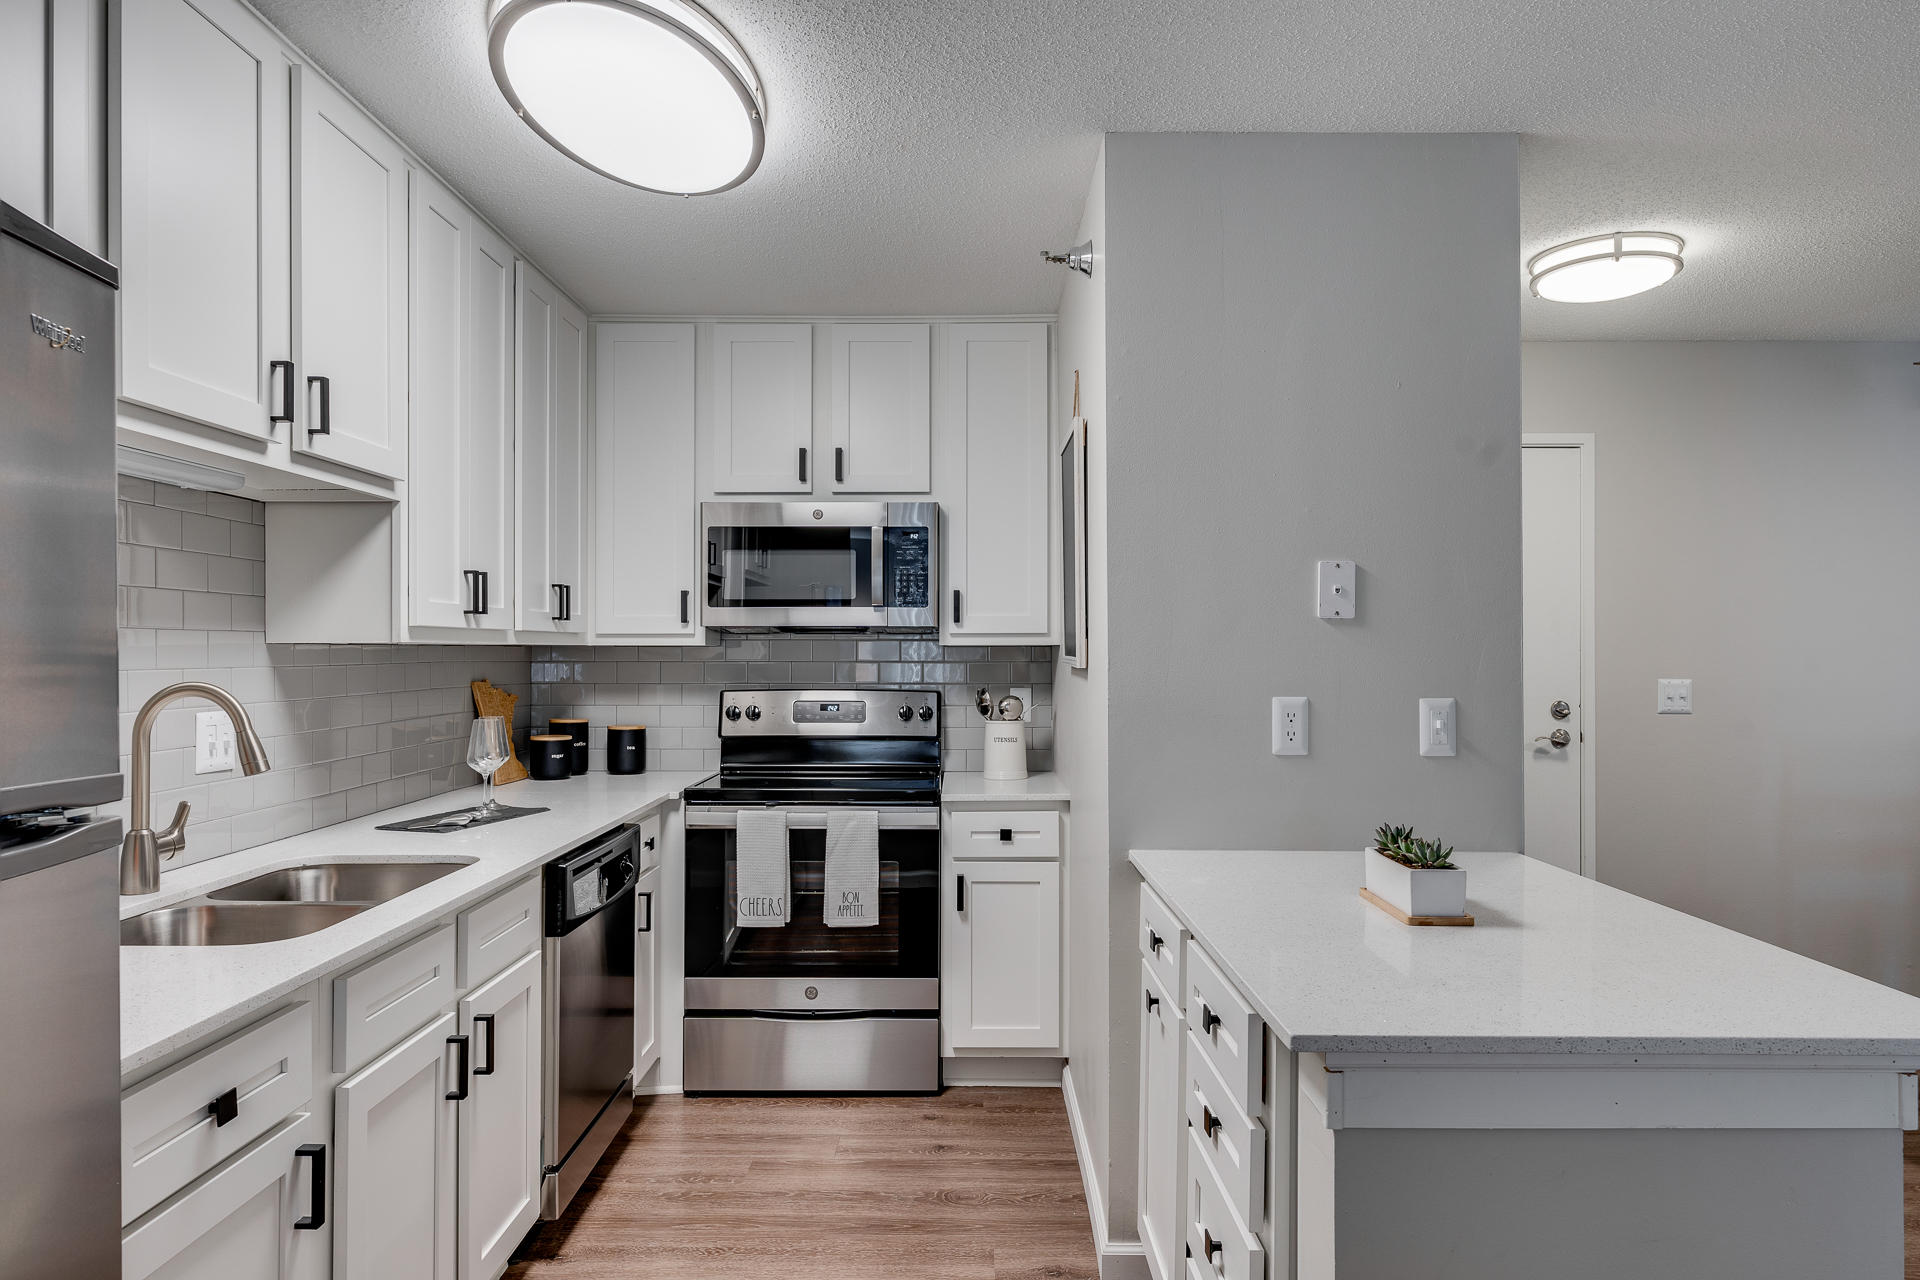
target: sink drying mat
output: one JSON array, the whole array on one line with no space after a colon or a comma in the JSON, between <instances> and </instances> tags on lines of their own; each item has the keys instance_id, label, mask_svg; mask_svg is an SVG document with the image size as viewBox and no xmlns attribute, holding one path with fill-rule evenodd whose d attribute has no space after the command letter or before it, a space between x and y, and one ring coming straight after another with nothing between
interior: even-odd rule
<instances>
[{"instance_id":1,"label":"sink drying mat","mask_svg":"<svg viewBox=\"0 0 1920 1280\"><path fill-rule=\"evenodd\" d=\"M380 825L375 829L383 831L400 831L417 829L432 833L446 833L471 829L524 816L548 811L547 807L522 807L502 806L489 815L476 817L470 822L456 826L434 827L428 825L455 815L472 812L470 808L455 809L436 814L420 816L400 822Z\"/></svg>"}]
</instances>

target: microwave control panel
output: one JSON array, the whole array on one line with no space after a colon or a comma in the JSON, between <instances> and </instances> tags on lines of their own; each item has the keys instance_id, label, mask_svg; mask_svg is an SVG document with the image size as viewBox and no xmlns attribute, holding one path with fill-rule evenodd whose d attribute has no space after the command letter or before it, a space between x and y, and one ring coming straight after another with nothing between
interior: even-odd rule
<instances>
[{"instance_id":1,"label":"microwave control panel","mask_svg":"<svg viewBox=\"0 0 1920 1280\"><path fill-rule=\"evenodd\" d=\"M887 607L905 609L922 609L929 607L930 575L929 537L927 529L915 526L887 528L885 555Z\"/></svg>"}]
</instances>

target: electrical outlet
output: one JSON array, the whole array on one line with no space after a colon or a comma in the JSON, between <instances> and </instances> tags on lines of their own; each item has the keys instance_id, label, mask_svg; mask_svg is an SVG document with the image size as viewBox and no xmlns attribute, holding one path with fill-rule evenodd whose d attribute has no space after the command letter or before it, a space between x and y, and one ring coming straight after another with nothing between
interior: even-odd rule
<instances>
[{"instance_id":1,"label":"electrical outlet","mask_svg":"<svg viewBox=\"0 0 1920 1280\"><path fill-rule=\"evenodd\" d=\"M1691 704L1692 682L1690 678L1659 678L1657 682L1657 713L1665 715L1691 715Z\"/></svg>"},{"instance_id":2,"label":"electrical outlet","mask_svg":"<svg viewBox=\"0 0 1920 1280\"><path fill-rule=\"evenodd\" d=\"M1276 756L1305 756L1309 754L1309 700L1304 697L1274 697L1272 701L1272 754Z\"/></svg>"},{"instance_id":3,"label":"electrical outlet","mask_svg":"<svg viewBox=\"0 0 1920 1280\"><path fill-rule=\"evenodd\" d=\"M1451 757L1457 755L1457 700L1450 698L1421 698L1419 702L1419 754L1428 757Z\"/></svg>"},{"instance_id":4,"label":"electrical outlet","mask_svg":"<svg viewBox=\"0 0 1920 1280\"><path fill-rule=\"evenodd\" d=\"M195 775L233 771L235 767L236 756L234 729L226 713L217 710L197 712L196 722Z\"/></svg>"}]
</instances>

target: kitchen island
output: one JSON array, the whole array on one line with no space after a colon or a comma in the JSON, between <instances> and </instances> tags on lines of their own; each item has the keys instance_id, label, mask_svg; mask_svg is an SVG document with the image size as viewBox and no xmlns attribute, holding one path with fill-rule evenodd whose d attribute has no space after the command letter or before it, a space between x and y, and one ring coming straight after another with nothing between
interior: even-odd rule
<instances>
[{"instance_id":1,"label":"kitchen island","mask_svg":"<svg viewBox=\"0 0 1920 1280\"><path fill-rule=\"evenodd\" d=\"M1176 1276L1186 1248L1222 1276L1288 1276L1395 1277L1897 1277L1902 1261L1901 1130L1915 1127L1920 1000L1517 854L1461 854L1475 928L1406 927L1360 899L1361 852L1135 851L1130 859L1142 877L1143 1036L1142 1235L1155 1269Z\"/></svg>"}]
</instances>

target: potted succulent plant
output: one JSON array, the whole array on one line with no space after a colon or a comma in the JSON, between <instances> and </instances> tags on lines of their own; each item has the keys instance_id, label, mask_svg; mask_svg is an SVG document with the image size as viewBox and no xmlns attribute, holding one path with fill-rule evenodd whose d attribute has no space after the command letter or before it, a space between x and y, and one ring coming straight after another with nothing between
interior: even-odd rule
<instances>
[{"instance_id":1,"label":"potted succulent plant","mask_svg":"<svg viewBox=\"0 0 1920 1280\"><path fill-rule=\"evenodd\" d=\"M1451 862L1452 847L1443 847L1439 841L1417 838L1409 827L1384 825L1375 831L1373 844L1365 852L1365 885L1368 891L1412 917L1460 917L1466 915L1466 872Z\"/></svg>"}]
</instances>

